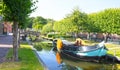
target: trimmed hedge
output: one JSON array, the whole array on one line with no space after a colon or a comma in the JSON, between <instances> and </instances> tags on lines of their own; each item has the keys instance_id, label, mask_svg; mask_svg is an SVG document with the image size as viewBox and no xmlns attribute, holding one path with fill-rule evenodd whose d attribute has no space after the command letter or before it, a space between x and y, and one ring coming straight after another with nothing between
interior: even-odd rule
<instances>
[{"instance_id":1,"label":"trimmed hedge","mask_svg":"<svg viewBox=\"0 0 120 70\"><path fill-rule=\"evenodd\" d=\"M65 35L55 34L48 34L47 37L52 38L50 37L55 38L62 38L60 37L67 38L71 38L72 36Z\"/></svg>"}]
</instances>

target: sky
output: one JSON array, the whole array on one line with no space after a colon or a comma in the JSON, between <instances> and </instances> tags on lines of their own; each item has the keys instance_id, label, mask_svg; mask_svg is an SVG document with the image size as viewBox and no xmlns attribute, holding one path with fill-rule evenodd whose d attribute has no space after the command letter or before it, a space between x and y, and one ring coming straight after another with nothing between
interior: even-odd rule
<instances>
[{"instance_id":1,"label":"sky","mask_svg":"<svg viewBox=\"0 0 120 70\"><path fill-rule=\"evenodd\" d=\"M30 15L31 17L42 16L44 18L50 18L55 20L59 20L63 19L66 15L71 13L72 12L74 8L78 7L79 8L81 12L83 12L87 13L87 14L101 11L108 8L120 8L120 0L38 0L38 3L36 5L38 8L34 11L36 12L34 12Z\"/></svg>"}]
</instances>

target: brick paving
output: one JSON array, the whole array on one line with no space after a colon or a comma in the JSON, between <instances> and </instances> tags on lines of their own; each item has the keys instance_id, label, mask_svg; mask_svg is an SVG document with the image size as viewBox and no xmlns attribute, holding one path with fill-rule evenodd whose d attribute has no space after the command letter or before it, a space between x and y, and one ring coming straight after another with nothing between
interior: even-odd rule
<instances>
[{"instance_id":1,"label":"brick paving","mask_svg":"<svg viewBox=\"0 0 120 70\"><path fill-rule=\"evenodd\" d=\"M9 48L12 48L12 44L13 40L12 39L12 35L5 35L7 36L3 35L0 35L0 63L5 61L5 57L7 53L9 50Z\"/></svg>"}]
</instances>

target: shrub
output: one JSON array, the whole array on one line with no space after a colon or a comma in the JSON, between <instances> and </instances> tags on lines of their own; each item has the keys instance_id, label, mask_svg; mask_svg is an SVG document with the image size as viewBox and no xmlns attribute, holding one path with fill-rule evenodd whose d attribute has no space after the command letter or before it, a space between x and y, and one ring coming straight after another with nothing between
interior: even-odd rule
<instances>
[{"instance_id":1,"label":"shrub","mask_svg":"<svg viewBox=\"0 0 120 70\"><path fill-rule=\"evenodd\" d=\"M34 44L34 48L35 48L40 51L44 48L45 49L50 50L52 46L52 43L46 42L37 42L35 43Z\"/></svg>"},{"instance_id":2,"label":"shrub","mask_svg":"<svg viewBox=\"0 0 120 70\"><path fill-rule=\"evenodd\" d=\"M47 37L58 38L62 38L60 37L65 38L71 38L72 36L67 35L55 34L48 34Z\"/></svg>"}]
</instances>

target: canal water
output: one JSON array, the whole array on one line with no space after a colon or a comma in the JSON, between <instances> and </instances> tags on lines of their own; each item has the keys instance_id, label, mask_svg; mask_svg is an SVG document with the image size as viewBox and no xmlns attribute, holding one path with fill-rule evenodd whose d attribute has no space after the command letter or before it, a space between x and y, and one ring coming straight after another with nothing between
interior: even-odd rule
<instances>
[{"instance_id":1,"label":"canal water","mask_svg":"<svg viewBox=\"0 0 120 70\"><path fill-rule=\"evenodd\" d=\"M69 59L69 57L65 56L61 56L59 53L52 50L54 48L45 49L43 47L41 51L37 51L38 55L39 56L42 63L45 68L45 70L120 70L116 65L118 64L109 64L101 63L97 63L93 62L95 63L91 62L79 61L73 59Z\"/></svg>"}]
</instances>

